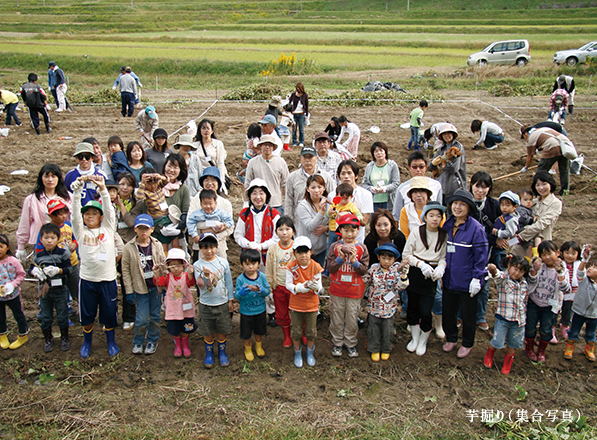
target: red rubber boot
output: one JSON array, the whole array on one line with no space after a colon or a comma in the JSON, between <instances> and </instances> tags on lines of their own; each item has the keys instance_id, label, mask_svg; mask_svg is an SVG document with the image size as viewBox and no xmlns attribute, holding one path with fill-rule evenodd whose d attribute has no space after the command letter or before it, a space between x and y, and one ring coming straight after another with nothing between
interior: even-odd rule
<instances>
[{"instance_id":1,"label":"red rubber boot","mask_svg":"<svg viewBox=\"0 0 597 440\"><path fill-rule=\"evenodd\" d=\"M284 336L283 346L284 348L288 348L292 347L292 341L290 331L290 327L288 326L282 326L282 328Z\"/></svg>"},{"instance_id":2,"label":"red rubber boot","mask_svg":"<svg viewBox=\"0 0 597 440\"><path fill-rule=\"evenodd\" d=\"M493 360L496 349L492 346L490 344L484 358L484 366L488 368L492 368L493 366Z\"/></svg>"},{"instance_id":3,"label":"red rubber boot","mask_svg":"<svg viewBox=\"0 0 597 440\"><path fill-rule=\"evenodd\" d=\"M514 357L514 355L506 354L501 372L504 375L508 375L510 372Z\"/></svg>"},{"instance_id":4,"label":"red rubber boot","mask_svg":"<svg viewBox=\"0 0 597 440\"><path fill-rule=\"evenodd\" d=\"M525 338L525 352L529 358L533 361L537 362L537 356L535 352L534 351L534 342L535 342L534 338Z\"/></svg>"}]
</instances>

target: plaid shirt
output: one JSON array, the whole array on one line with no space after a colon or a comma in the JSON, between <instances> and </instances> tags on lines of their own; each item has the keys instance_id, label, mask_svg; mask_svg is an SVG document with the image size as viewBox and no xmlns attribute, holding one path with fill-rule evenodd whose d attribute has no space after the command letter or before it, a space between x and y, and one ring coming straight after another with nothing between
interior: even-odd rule
<instances>
[{"instance_id":1,"label":"plaid shirt","mask_svg":"<svg viewBox=\"0 0 597 440\"><path fill-rule=\"evenodd\" d=\"M323 170L329 173L336 182L337 180L337 170L339 165L342 160L341 155L332 150L328 150L328 153L324 161L320 156L318 156L317 165L320 170Z\"/></svg>"},{"instance_id":2,"label":"plaid shirt","mask_svg":"<svg viewBox=\"0 0 597 440\"><path fill-rule=\"evenodd\" d=\"M367 310L369 314L379 318L390 318L396 313L400 290L406 290L409 284L408 279L404 281L400 278L401 272L398 268L398 262L385 271L377 262L368 271L363 277L364 283L370 283L368 290ZM384 296L393 291L395 295L391 300L386 302Z\"/></svg>"},{"instance_id":3,"label":"plaid shirt","mask_svg":"<svg viewBox=\"0 0 597 440\"><path fill-rule=\"evenodd\" d=\"M496 315L501 317L506 320L518 322L519 326L524 326L526 322L526 305L528 294L528 287L527 282L523 279L519 281L513 280L510 276L507 271L500 271L492 278L496 284L498 296Z\"/></svg>"}]
</instances>

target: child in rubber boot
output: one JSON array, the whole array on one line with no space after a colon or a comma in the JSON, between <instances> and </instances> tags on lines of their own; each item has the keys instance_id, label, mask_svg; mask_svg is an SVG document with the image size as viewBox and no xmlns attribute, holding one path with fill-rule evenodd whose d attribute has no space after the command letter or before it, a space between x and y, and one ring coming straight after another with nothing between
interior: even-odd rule
<instances>
[{"instance_id":1,"label":"child in rubber boot","mask_svg":"<svg viewBox=\"0 0 597 440\"><path fill-rule=\"evenodd\" d=\"M10 243L8 237L4 234L0 234L0 307L2 310L0 322L0 347L3 349L17 349L28 341L28 335L29 329L26 318L24 314L20 298L20 286L27 275L18 259L14 257L10 247ZM7 305L10 309L17 324L19 334L16 340L10 343L7 336L7 323L5 309Z\"/></svg>"},{"instance_id":2,"label":"child in rubber boot","mask_svg":"<svg viewBox=\"0 0 597 440\"><path fill-rule=\"evenodd\" d=\"M369 254L366 246L357 242L357 238L361 224L359 219L354 214L347 214L338 219L336 233L341 235L341 240L335 243L330 247L326 258L328 271L330 275L329 299L330 323L329 330L332 337L332 355L336 357L342 356L342 347L346 345L349 358L358 357L357 343L358 321L364 289L363 276L367 273L369 262Z\"/></svg>"},{"instance_id":3,"label":"child in rubber boot","mask_svg":"<svg viewBox=\"0 0 597 440\"><path fill-rule=\"evenodd\" d=\"M286 289L292 293L289 303L289 307L291 315L292 328L291 335L295 352L294 357L294 365L298 368L302 368L303 364L301 341L304 331L307 341L307 350L306 357L307 365L311 367L315 365L314 351L315 347L314 342L317 332L317 317L319 310L319 293L323 289L321 275L323 268L311 258L312 254L312 244L309 238L304 236L298 236L293 243L294 259L288 264L286 276Z\"/></svg>"},{"instance_id":4,"label":"child in rubber boot","mask_svg":"<svg viewBox=\"0 0 597 440\"><path fill-rule=\"evenodd\" d=\"M498 295L497 309L495 315L494 335L488 347L484 360L485 367L492 368L495 351L507 345L507 349L501 373L505 375L509 374L514 358L515 350L523 347L526 318L526 307L528 292L528 285L525 277L529 271L530 267L527 259L521 256L508 255L501 263L508 266L506 271L499 271L495 264L488 264L487 269L491 277L495 282Z\"/></svg>"},{"instance_id":5,"label":"child in rubber boot","mask_svg":"<svg viewBox=\"0 0 597 440\"><path fill-rule=\"evenodd\" d=\"M234 296L234 290L229 263L226 259L217 256L218 239L216 235L208 231L200 235L199 244L202 258L196 261L193 266L197 285L199 292L199 314L198 331L204 338L206 353L203 365L207 368L212 368L214 363L214 333L217 334L219 364L224 367L229 365L229 359L226 353L226 338L232 331L231 316L234 310L233 302Z\"/></svg>"},{"instance_id":6,"label":"child in rubber boot","mask_svg":"<svg viewBox=\"0 0 597 440\"><path fill-rule=\"evenodd\" d=\"M246 360L250 362L254 360L254 355L252 350L251 335L255 334L255 351L258 357L264 357L265 353L262 347L262 337L267 334L267 319L265 298L270 294L270 286L265 275L259 269L261 259L261 255L259 251L252 249L243 249L240 256L240 260L243 272L236 280L235 298L239 300L239 311L241 315L240 324L240 336L244 341L244 353Z\"/></svg>"},{"instance_id":7,"label":"child in rubber boot","mask_svg":"<svg viewBox=\"0 0 597 440\"><path fill-rule=\"evenodd\" d=\"M552 328L563 301L564 294L571 290L567 271L564 264L560 258L560 250L553 240L542 241L538 248L539 258L533 258L528 281L529 295L525 328L525 352L532 361L545 362L545 350L553 336ZM538 351L534 352L534 345L538 323L540 337Z\"/></svg>"},{"instance_id":8,"label":"child in rubber boot","mask_svg":"<svg viewBox=\"0 0 597 440\"><path fill-rule=\"evenodd\" d=\"M98 175L79 176L70 186L73 191L72 218L73 232L79 243L80 269L80 288L79 297L80 319L84 333L84 341L80 350L81 357L86 358L90 355L94 323L99 309L99 322L104 325L109 356L114 356L120 351L115 339L114 329L118 325L117 314L117 297L115 236L117 229L116 215L103 177ZM82 193L86 182L91 182L98 186L101 202L93 200L81 207Z\"/></svg>"},{"instance_id":9,"label":"child in rubber boot","mask_svg":"<svg viewBox=\"0 0 597 440\"><path fill-rule=\"evenodd\" d=\"M572 321L567 337L564 357L567 359L572 359L574 348L574 343L578 340L581 329L586 323L585 332L585 339L586 343L584 353L589 361L595 362L595 350L597 323L597 267L595 262L588 264L592 254L591 249L591 245L584 245L582 252L582 259L577 271L578 283L578 290L576 294L572 308L573 314Z\"/></svg>"},{"instance_id":10,"label":"child in rubber boot","mask_svg":"<svg viewBox=\"0 0 597 440\"><path fill-rule=\"evenodd\" d=\"M163 265L154 266L154 282L157 287L165 287L166 291L164 299L165 311L165 319L168 333L173 336L175 345L174 356L178 358L182 356L187 358L191 356L191 351L189 345L189 335L196 330L194 298L190 288L196 284L193 274L194 270L189 264L184 250L176 248L171 248L166 259L166 269ZM168 274L164 269L169 270Z\"/></svg>"},{"instance_id":11,"label":"child in rubber boot","mask_svg":"<svg viewBox=\"0 0 597 440\"><path fill-rule=\"evenodd\" d=\"M403 259L410 264L409 277L409 282L407 290L408 297L407 322L410 327L412 338L406 348L410 352L421 356L425 354L427 342L433 327L432 311L437 287L437 281L443 277L446 266L447 233L441 226L446 210L444 206L437 202L431 201L423 207L421 218L423 224L413 229L409 235L403 251Z\"/></svg>"},{"instance_id":12,"label":"child in rubber boot","mask_svg":"<svg viewBox=\"0 0 597 440\"><path fill-rule=\"evenodd\" d=\"M151 236L154 231L154 220L149 214L139 214L135 220L134 229L136 237L127 243L124 248L122 260L122 276L123 284L126 294L125 301L136 303L136 315L135 320L132 353L150 355L156 352L161 332L161 316L162 296L154 282L154 268L163 264L165 260L165 256L162 244L155 238ZM144 341L148 340L144 351L143 347Z\"/></svg>"},{"instance_id":13,"label":"child in rubber boot","mask_svg":"<svg viewBox=\"0 0 597 440\"><path fill-rule=\"evenodd\" d=\"M579 244L574 241L567 241L560 247L560 251L566 265L568 272L571 289L569 292L564 295L564 301L562 307L560 319L560 335L563 340L567 339L572 317L573 316L572 307L576 293L578 290L579 280L577 276L577 272L581 262L581 250Z\"/></svg>"},{"instance_id":14,"label":"child in rubber boot","mask_svg":"<svg viewBox=\"0 0 597 440\"><path fill-rule=\"evenodd\" d=\"M363 278L365 285L369 284L367 298L367 309L368 315L367 330L367 349L371 354L371 359L375 362L379 362L381 356L381 360L388 360L393 347L392 341L394 330L394 321L399 297L396 293L407 288L409 284L408 277L408 261L404 260L401 264L397 262L401 255L394 243L385 243L375 249L375 253L378 257L379 263L373 264Z\"/></svg>"},{"instance_id":15,"label":"child in rubber boot","mask_svg":"<svg viewBox=\"0 0 597 440\"><path fill-rule=\"evenodd\" d=\"M275 231L279 241L272 245L268 250L266 259L265 272L266 277L272 291L274 301L276 322L282 327L284 337L283 344L284 349L292 347L292 341L290 331L290 327L291 321L289 313L289 302L292 294L287 290L285 286L287 270L286 269L288 263L294 259L292 247L293 243L293 236L295 232L295 227L291 218L286 216L281 216L277 222Z\"/></svg>"},{"instance_id":16,"label":"child in rubber boot","mask_svg":"<svg viewBox=\"0 0 597 440\"><path fill-rule=\"evenodd\" d=\"M45 339L44 350L48 354L54 347L52 329L54 318L53 310L56 310L57 322L61 332L61 351L70 350L68 309L69 292L66 286L67 278L72 268L69 250L58 247L61 234L60 227L53 223L47 223L40 228L40 237L43 250L35 254L32 265L29 272L38 278L39 283L41 318L41 327Z\"/></svg>"}]
</instances>

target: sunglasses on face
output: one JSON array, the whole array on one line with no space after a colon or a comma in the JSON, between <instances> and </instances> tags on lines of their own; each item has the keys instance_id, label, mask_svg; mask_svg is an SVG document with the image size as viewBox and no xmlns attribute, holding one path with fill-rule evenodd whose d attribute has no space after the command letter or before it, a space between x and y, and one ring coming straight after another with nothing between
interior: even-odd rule
<instances>
[{"instance_id":1,"label":"sunglasses on face","mask_svg":"<svg viewBox=\"0 0 597 440\"><path fill-rule=\"evenodd\" d=\"M410 167L413 169L422 169L426 168L426 165L411 165Z\"/></svg>"},{"instance_id":2,"label":"sunglasses on face","mask_svg":"<svg viewBox=\"0 0 597 440\"><path fill-rule=\"evenodd\" d=\"M91 160L92 156L92 155L88 153L85 153L77 155L77 159L81 160L85 160L87 161Z\"/></svg>"}]
</instances>

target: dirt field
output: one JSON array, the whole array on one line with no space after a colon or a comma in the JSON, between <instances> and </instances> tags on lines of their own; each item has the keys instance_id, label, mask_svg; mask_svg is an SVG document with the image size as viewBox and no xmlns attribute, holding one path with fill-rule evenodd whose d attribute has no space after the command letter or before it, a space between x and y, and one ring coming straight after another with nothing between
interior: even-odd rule
<instances>
[{"instance_id":1,"label":"dirt field","mask_svg":"<svg viewBox=\"0 0 597 440\"><path fill-rule=\"evenodd\" d=\"M132 356L132 332L116 331L121 353L111 361L101 331L96 331L90 359L83 361L78 355L83 336L79 324L72 329L72 350L43 354L43 337L35 317L37 310L33 283L25 282L23 300L31 328L29 344L14 352L0 351L0 407L3 413L0 423L1 438L186 438L252 437L277 438L270 430L275 428L291 437L293 432L307 432L312 437L345 437L348 433L365 432L372 426L394 428L406 436L447 437L489 434L478 416L471 424L468 411L494 410L508 413L521 407L531 413L558 410L557 422L563 420L565 410L579 411L593 423L596 415L594 378L597 368L583 357L581 342L572 361L563 360L563 344L548 347L546 365L533 365L521 351L517 354L510 376L500 375L503 353L496 354L497 368L487 371L481 363L492 333L477 331L476 347L464 361L441 351L441 342L431 336L426 356L419 357L404 350L409 338L405 321L398 319L395 348L389 362L374 364L365 349L366 329L359 331L359 359L332 358L326 319L319 324L316 346L317 367L298 370L292 365L292 350L282 349L282 329L272 327L264 341L265 359L246 364L238 334L238 314L234 319L234 333L229 337L230 368L203 369L203 342L196 333L191 337L192 358L173 359L173 344L164 327L157 354L150 356ZM0 138L0 183L12 189L0 198L0 229L14 238L24 197L31 192L40 166L51 161L60 165L65 173L76 165L71 155L77 142L90 134L99 139L105 152L107 138L117 133L126 142L137 138L132 119L120 117L119 107L77 107L77 113L52 114L52 134L33 136L28 115L19 113L24 127L12 129L8 138ZM447 120L457 125L467 155L469 177L478 170L487 170L494 178L520 169L524 148L518 134L519 125L488 103L523 123L543 121L547 114L547 98L486 99L486 104L474 101L478 95L456 92L444 94L463 101L431 104L424 117L426 125ZM312 103L312 125L305 130L307 140L326 126L330 117L344 114L363 130L359 159L361 170L371 159L368 149L374 140L384 140L390 147L390 157L399 164L403 180L407 179L406 161L409 132L398 127L407 120L412 106L347 109L316 106ZM595 175L585 169L580 176L572 176L571 195L564 198L564 211L557 224L555 238L558 243L571 239L594 243L597 220ZM220 104L205 115L216 122L216 134L228 150L227 166L232 177L239 170L247 123L259 120L266 108L262 104ZM593 132L597 115L591 97L579 95L574 115L567 118L566 128L579 151L587 156L585 164L597 171L597 158L593 157L597 137ZM506 129L506 140L496 151L470 150L476 139L469 130L470 122L474 118L492 120ZM161 125L170 133L198 115L211 103L156 105ZM496 182L492 195L530 185L532 173ZM238 247L231 243L229 255L235 278L238 273ZM291 171L297 167L299 150L284 154ZM157 96L155 101L199 95L178 92ZM240 188L234 188L231 197L236 212L240 211ZM10 315L9 338L16 338L16 325ZM11 170L28 169L28 176L10 176ZM518 401L517 385L529 393L524 400ZM44 381L53 373L55 378L45 386L34 385L36 380ZM492 326L495 303L490 303L487 317ZM372 124L381 127L379 135L365 132ZM57 139L69 135L71 140Z\"/></svg>"}]
</instances>

